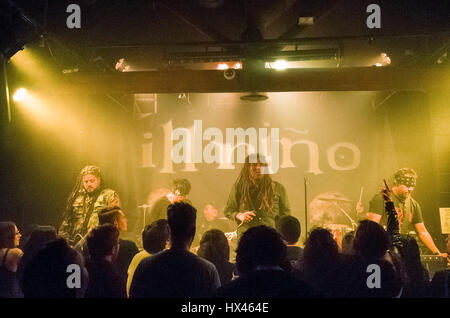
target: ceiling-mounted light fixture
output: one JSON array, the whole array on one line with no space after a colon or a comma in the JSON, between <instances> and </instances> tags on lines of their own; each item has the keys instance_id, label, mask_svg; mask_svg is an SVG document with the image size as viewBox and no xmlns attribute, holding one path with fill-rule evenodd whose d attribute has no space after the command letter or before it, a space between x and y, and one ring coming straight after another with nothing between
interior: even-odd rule
<instances>
[{"instance_id":1,"label":"ceiling-mounted light fixture","mask_svg":"<svg viewBox=\"0 0 450 318\"><path fill-rule=\"evenodd\" d=\"M118 62L116 63L115 68L117 71L121 72L125 72L129 70L130 68L129 64L128 63L125 59L126 58L120 58Z\"/></svg>"},{"instance_id":2,"label":"ceiling-mounted light fixture","mask_svg":"<svg viewBox=\"0 0 450 318\"><path fill-rule=\"evenodd\" d=\"M252 92L249 94L247 94L240 97L241 100L250 101L254 102L257 101L263 101L268 99L268 96L264 93Z\"/></svg>"},{"instance_id":3,"label":"ceiling-mounted light fixture","mask_svg":"<svg viewBox=\"0 0 450 318\"><path fill-rule=\"evenodd\" d=\"M385 53L381 53L380 56L379 62L375 63L375 66L379 67L386 66L391 64L391 60L389 56Z\"/></svg>"},{"instance_id":4,"label":"ceiling-mounted light fixture","mask_svg":"<svg viewBox=\"0 0 450 318\"><path fill-rule=\"evenodd\" d=\"M298 26L306 26L313 25L314 23L314 17L312 16L307 16L305 17L299 17L297 23Z\"/></svg>"},{"instance_id":5,"label":"ceiling-mounted light fixture","mask_svg":"<svg viewBox=\"0 0 450 318\"><path fill-rule=\"evenodd\" d=\"M225 63L219 63L217 67L218 70L225 70L229 68L229 66Z\"/></svg>"}]
</instances>

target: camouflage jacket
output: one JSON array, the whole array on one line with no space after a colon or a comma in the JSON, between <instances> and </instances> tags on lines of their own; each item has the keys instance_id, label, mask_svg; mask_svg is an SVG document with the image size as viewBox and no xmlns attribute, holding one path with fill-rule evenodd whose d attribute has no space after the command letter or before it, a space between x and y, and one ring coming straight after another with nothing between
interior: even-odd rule
<instances>
[{"instance_id":1,"label":"camouflage jacket","mask_svg":"<svg viewBox=\"0 0 450 318\"><path fill-rule=\"evenodd\" d=\"M65 238L69 243L73 245L88 233L93 228L99 225L98 213L104 208L116 206L120 206L120 201L118 195L114 190L108 189L104 189L100 193L94 203L95 196L88 196L85 190L76 197L72 205L72 210L67 214L60 227L58 232L59 236ZM87 227L83 228L87 215L92 204L93 204L92 212L87 224Z\"/></svg>"}]
</instances>

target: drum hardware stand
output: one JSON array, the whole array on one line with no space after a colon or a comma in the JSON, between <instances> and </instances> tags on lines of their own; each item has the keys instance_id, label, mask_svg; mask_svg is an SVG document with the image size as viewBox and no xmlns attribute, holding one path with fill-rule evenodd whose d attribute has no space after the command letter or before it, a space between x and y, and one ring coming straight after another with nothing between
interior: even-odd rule
<instances>
[{"instance_id":1,"label":"drum hardware stand","mask_svg":"<svg viewBox=\"0 0 450 318\"><path fill-rule=\"evenodd\" d=\"M352 228L352 230L355 230L358 226L355 222L348 214L349 213L346 213L344 209L343 209L335 202L333 202L340 211L350 220Z\"/></svg>"}]
</instances>

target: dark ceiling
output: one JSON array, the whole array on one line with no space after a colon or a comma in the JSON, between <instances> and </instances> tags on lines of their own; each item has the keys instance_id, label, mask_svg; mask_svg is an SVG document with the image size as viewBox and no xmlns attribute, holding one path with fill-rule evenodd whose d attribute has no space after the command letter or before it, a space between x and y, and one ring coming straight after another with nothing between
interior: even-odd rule
<instances>
[{"instance_id":1,"label":"dark ceiling","mask_svg":"<svg viewBox=\"0 0 450 318\"><path fill-rule=\"evenodd\" d=\"M448 65L448 52L450 45L450 0L278 0L125 0L51 0L45 1L7 0L0 3L1 48L3 52L8 50L17 51L23 44L40 49L58 70L68 69L114 71L114 67L119 58L124 57L133 67L133 71L189 69L189 62L199 62L282 56L287 51L300 60L324 60L318 67L357 67L374 65L370 59L386 51L392 59L392 66L437 66ZM373 2L381 7L381 29L371 29L366 26L367 6ZM77 3L81 9L81 29L69 29L66 25L66 20L70 14L65 11L70 3ZM298 25L299 17L313 17L313 25Z\"/></svg>"}]
</instances>

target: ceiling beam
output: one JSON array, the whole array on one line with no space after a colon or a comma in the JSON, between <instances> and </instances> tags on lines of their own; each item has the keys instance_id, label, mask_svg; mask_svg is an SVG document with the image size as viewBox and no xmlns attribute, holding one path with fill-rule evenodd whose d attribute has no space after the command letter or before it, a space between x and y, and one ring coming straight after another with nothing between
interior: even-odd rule
<instances>
[{"instance_id":1,"label":"ceiling beam","mask_svg":"<svg viewBox=\"0 0 450 318\"><path fill-rule=\"evenodd\" d=\"M256 72L237 70L234 79L229 80L225 79L223 71L209 70L196 71L190 70L160 72L160 71L114 73L106 74L70 74L62 75L58 82L62 85L56 91L78 94L122 94L145 93L169 93L190 92L194 93L233 92L279 92L302 91L366 91L419 90L427 91L440 90L450 90L450 74L449 69L444 67L428 68L365 67L359 68L325 69L288 69L283 71L269 70L263 70Z\"/></svg>"}]
</instances>

